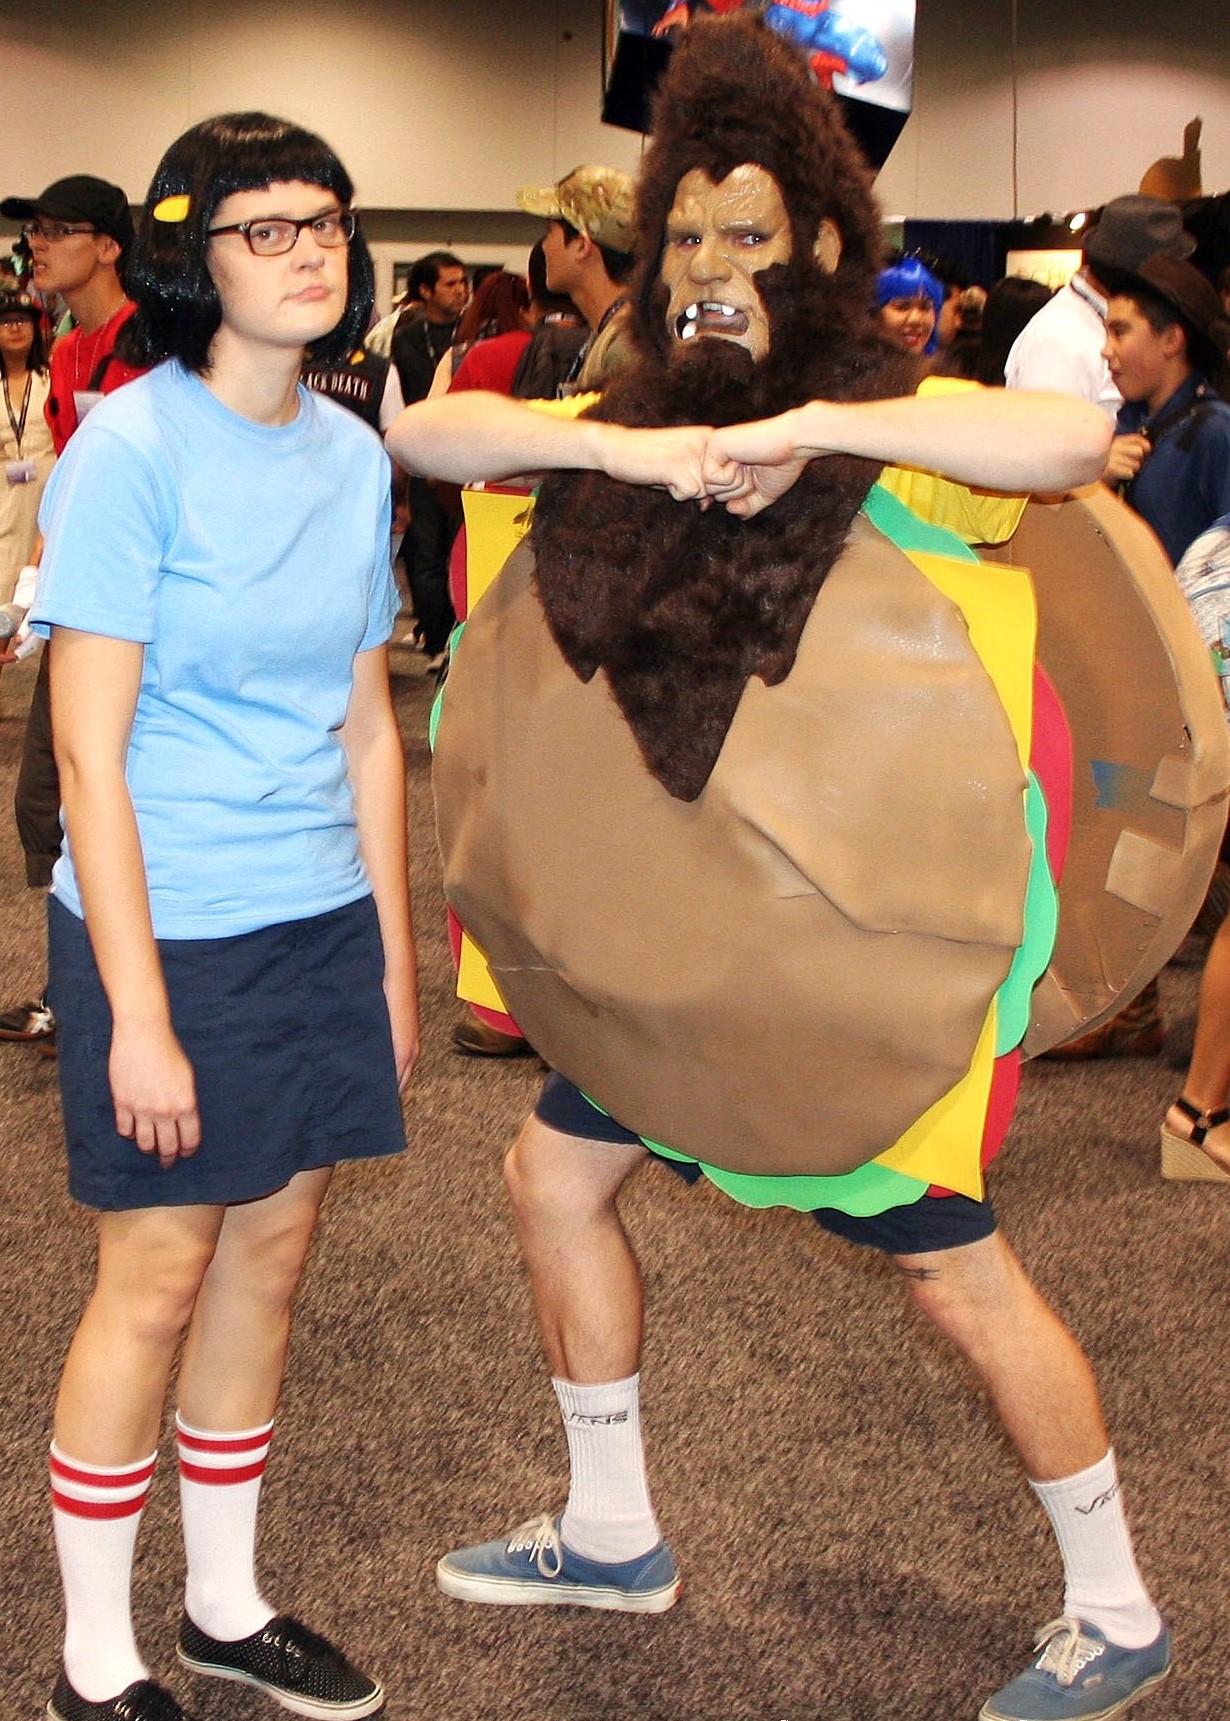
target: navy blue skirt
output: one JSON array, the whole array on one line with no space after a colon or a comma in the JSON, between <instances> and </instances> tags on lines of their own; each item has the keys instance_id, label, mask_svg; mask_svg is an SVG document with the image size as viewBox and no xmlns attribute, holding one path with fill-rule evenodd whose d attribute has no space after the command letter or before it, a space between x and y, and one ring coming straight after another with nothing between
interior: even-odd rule
<instances>
[{"instance_id":1,"label":"navy blue skirt","mask_svg":"<svg viewBox=\"0 0 1230 1721\"><path fill-rule=\"evenodd\" d=\"M395 1154L406 1146L383 983L383 953L374 903L370 896L328 913L223 939L158 941L175 1031L193 1068L203 1137L195 1154L166 1168L116 1131L108 1071L112 1020L84 923L54 897L49 898L49 1000L56 1016L59 1073L72 1198L94 1209L125 1210L165 1205L226 1204L259 1198L281 1188L297 1173L351 1159Z\"/></svg>"}]
</instances>

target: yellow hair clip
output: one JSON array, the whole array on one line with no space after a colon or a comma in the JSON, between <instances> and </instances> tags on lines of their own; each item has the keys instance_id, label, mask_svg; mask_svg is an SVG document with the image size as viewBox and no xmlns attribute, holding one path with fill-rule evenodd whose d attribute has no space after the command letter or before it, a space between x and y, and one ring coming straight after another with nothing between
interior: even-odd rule
<instances>
[{"instance_id":1,"label":"yellow hair clip","mask_svg":"<svg viewBox=\"0 0 1230 1721\"><path fill-rule=\"evenodd\" d=\"M188 194L180 194L166 197L156 204L151 212L154 220L167 224L176 224L185 220L190 212L191 200Z\"/></svg>"}]
</instances>

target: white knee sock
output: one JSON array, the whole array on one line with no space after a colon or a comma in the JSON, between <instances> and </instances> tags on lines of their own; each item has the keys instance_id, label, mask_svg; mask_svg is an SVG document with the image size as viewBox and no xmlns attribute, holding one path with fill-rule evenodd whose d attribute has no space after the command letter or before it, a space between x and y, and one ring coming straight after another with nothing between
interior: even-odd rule
<instances>
[{"instance_id":1,"label":"white knee sock","mask_svg":"<svg viewBox=\"0 0 1230 1721\"><path fill-rule=\"evenodd\" d=\"M1096 1625L1110 1641L1124 1648L1141 1648L1155 1640L1163 1623L1149 1597L1136 1564L1122 1502L1113 1451L1099 1463L1071 1477L1048 1483L1030 1482L1051 1520L1063 1559L1065 1578L1064 1613Z\"/></svg>"},{"instance_id":2,"label":"white knee sock","mask_svg":"<svg viewBox=\"0 0 1230 1721\"><path fill-rule=\"evenodd\" d=\"M272 1433L272 1422L255 1429L225 1433L204 1431L188 1427L177 1413L181 1510L187 1569L185 1608L192 1621L209 1636L231 1643L259 1631L275 1614L261 1594L255 1577L255 1540L259 1495Z\"/></svg>"},{"instance_id":3,"label":"white knee sock","mask_svg":"<svg viewBox=\"0 0 1230 1721\"><path fill-rule=\"evenodd\" d=\"M54 1530L66 1606L64 1665L70 1684L79 1695L91 1703L105 1703L148 1674L135 1645L130 1608L132 1562L140 1519L155 1468L156 1453L135 1464L104 1468L71 1458L52 1443L50 1463Z\"/></svg>"},{"instance_id":4,"label":"white knee sock","mask_svg":"<svg viewBox=\"0 0 1230 1721\"><path fill-rule=\"evenodd\" d=\"M639 1374L624 1380L596 1385L582 1385L559 1379L553 1380L568 1440L571 1476L569 1496L561 1524L562 1539L569 1549L588 1558L614 1563L636 1558L656 1546L661 1537L648 1495L639 1418Z\"/></svg>"}]
</instances>

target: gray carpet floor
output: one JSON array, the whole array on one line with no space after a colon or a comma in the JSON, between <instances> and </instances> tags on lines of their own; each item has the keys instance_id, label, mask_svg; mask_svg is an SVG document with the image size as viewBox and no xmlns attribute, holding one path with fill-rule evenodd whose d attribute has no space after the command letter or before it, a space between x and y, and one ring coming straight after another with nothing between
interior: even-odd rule
<instances>
[{"instance_id":1,"label":"gray carpet floor","mask_svg":"<svg viewBox=\"0 0 1230 1721\"><path fill-rule=\"evenodd\" d=\"M269 1597L335 1637L387 1684L389 1721L872 1721L972 1721L983 1698L1026 1662L1034 1628L1060 1611L1058 1567L1044 1519L976 1390L946 1348L907 1311L889 1269L791 1214L752 1214L652 1166L628 1188L623 1210L646 1271L649 1312L643 1395L655 1501L688 1586L678 1608L659 1618L464 1606L435 1591L432 1565L446 1548L497 1534L562 1499L566 1459L498 1179L501 1156L538 1084L534 1065L465 1061L448 1048L454 1009L430 816L421 659L396 653L398 699L408 742L414 879L424 971L425 1053L407 1108L410 1149L401 1161L347 1167L337 1177L306 1280L264 1502L261 1575ZM1223 1324L1230 1245L1230 1188L1162 1184L1157 1171L1157 1123L1187 1061L1200 951L1190 946L1163 976L1171 1033L1163 1059L1028 1069L1013 1135L992 1180L999 1218L1033 1275L1085 1343L1099 1373L1145 1571L1176 1635L1176 1673L1140 1712L1156 1721L1222 1721L1230 1711L1221 1564L1230 1542L1226 1479L1230 1389ZM45 1459L55 1378L92 1270L91 1226L65 1197L54 1065L27 1047L0 1044L0 1172L3 1500L0 1522L0 1718L39 1714L54 1678L61 1616L46 1503ZM200 1721L253 1721L279 1713L265 1698L178 1671L172 1653L182 1573L172 1452L167 1443L139 1543L135 1595L144 1652ZM42 983L42 900L27 890L8 813L0 818L4 1004L35 994ZM10 801L31 677L25 666L1 678L0 808Z\"/></svg>"}]
</instances>

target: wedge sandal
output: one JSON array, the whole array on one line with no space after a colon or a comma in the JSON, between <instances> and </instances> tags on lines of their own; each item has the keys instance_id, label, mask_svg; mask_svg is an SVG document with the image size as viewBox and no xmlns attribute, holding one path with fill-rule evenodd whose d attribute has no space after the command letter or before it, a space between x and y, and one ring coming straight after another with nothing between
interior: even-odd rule
<instances>
[{"instance_id":1,"label":"wedge sandal","mask_svg":"<svg viewBox=\"0 0 1230 1721\"><path fill-rule=\"evenodd\" d=\"M1210 1130L1230 1122L1230 1108L1222 1108L1206 1114L1185 1098L1180 1097L1172 1104L1190 1120L1192 1127L1190 1136L1182 1136L1163 1122L1161 1129L1161 1170L1164 1180L1230 1182L1230 1172L1203 1150L1203 1144Z\"/></svg>"}]
</instances>

